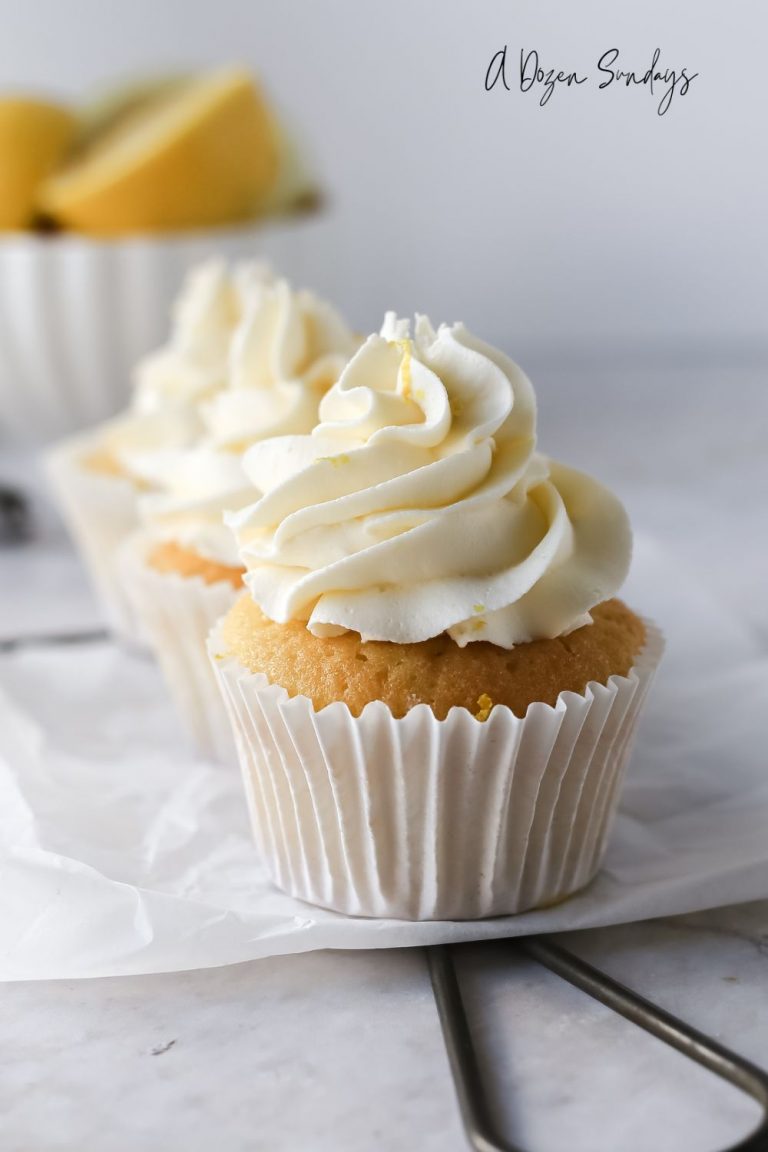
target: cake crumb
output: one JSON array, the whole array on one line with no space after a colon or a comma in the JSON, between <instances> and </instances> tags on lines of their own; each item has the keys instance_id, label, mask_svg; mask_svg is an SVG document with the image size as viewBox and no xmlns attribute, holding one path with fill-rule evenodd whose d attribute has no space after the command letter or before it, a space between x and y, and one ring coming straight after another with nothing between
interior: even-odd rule
<instances>
[{"instance_id":1,"label":"cake crumb","mask_svg":"<svg viewBox=\"0 0 768 1152\"><path fill-rule=\"evenodd\" d=\"M399 718L420 702L429 705L437 719L444 719L453 707L464 707L472 717L478 710L478 699L493 686L493 703L522 718L533 702L555 705L561 691L581 693L592 679L604 685L611 675L626 676L646 639L642 621L617 599L592 608L593 624L570 633L567 653L560 638L531 641L506 649L484 639L491 630L487 620L470 617L465 634L474 641L461 646L445 633L422 642L402 644L371 640L354 631L316 638L299 619L279 625L265 617L250 595L242 595L226 617L220 642L214 647L234 657L250 671L265 674L270 682L282 685L290 696L308 696L317 711L341 699L355 716L359 716L366 704L379 699ZM367 660L356 659L361 649Z\"/></svg>"},{"instance_id":2,"label":"cake crumb","mask_svg":"<svg viewBox=\"0 0 768 1152\"><path fill-rule=\"evenodd\" d=\"M245 568L235 567L212 560L186 547L171 539L157 541L147 554L146 559L148 566L161 573L172 574L187 578L198 578L208 585L224 582L228 583L237 590L242 589Z\"/></svg>"}]
</instances>

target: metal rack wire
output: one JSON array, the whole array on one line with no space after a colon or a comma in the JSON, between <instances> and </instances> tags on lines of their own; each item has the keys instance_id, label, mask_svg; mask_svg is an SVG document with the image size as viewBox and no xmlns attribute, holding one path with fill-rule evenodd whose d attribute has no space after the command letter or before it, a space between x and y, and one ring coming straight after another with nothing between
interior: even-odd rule
<instances>
[{"instance_id":1,"label":"metal rack wire","mask_svg":"<svg viewBox=\"0 0 768 1152\"><path fill-rule=\"evenodd\" d=\"M753 1098L762 1106L762 1122L749 1136L723 1152L768 1152L768 1074L715 1041L587 963L545 936L515 940L515 947L557 975ZM520 1152L524 1150L504 1140L495 1129L477 1059L454 962L454 952L463 945L430 947L427 951L429 970L464 1126L471 1147L478 1152Z\"/></svg>"}]
</instances>

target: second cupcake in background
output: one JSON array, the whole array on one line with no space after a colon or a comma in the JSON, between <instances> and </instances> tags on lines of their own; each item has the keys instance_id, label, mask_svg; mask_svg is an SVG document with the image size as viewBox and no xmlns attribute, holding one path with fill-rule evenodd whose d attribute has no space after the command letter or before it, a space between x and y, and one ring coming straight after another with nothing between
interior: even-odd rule
<instances>
[{"instance_id":1,"label":"second cupcake in background","mask_svg":"<svg viewBox=\"0 0 768 1152\"><path fill-rule=\"evenodd\" d=\"M308 434L317 422L320 400L338 378L359 342L333 308L306 290L295 291L283 281L263 282L249 294L242 314L228 341L224 385L200 397L197 404L198 434L185 442L144 454L134 465L145 488L137 497L137 515L142 527L124 544L119 557L120 576L124 590L160 664L178 708L201 751L223 761L232 757L232 734L204 647L209 631L218 618L230 608L242 586L243 569L232 534L223 521L225 511L234 512L253 500L253 489L242 468L242 456L250 446L268 437Z\"/></svg>"},{"instance_id":2,"label":"second cupcake in background","mask_svg":"<svg viewBox=\"0 0 768 1152\"><path fill-rule=\"evenodd\" d=\"M203 435L200 406L226 385L231 338L255 289L271 281L271 270L261 263L244 263L229 270L221 260L202 263L186 280L175 306L170 341L136 365L133 399L128 410L110 421L59 443L49 452L46 461L53 494L74 539L113 633L131 645L143 645L143 639L119 577L117 557L124 540L139 527L138 500L153 484L147 464L158 454L191 445Z\"/></svg>"}]
</instances>

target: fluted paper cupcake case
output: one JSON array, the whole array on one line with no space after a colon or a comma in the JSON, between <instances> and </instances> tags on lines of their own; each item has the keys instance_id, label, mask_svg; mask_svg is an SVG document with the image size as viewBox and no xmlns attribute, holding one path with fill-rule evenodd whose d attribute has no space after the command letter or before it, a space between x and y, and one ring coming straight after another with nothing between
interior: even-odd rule
<instances>
[{"instance_id":1,"label":"fluted paper cupcake case","mask_svg":"<svg viewBox=\"0 0 768 1152\"><path fill-rule=\"evenodd\" d=\"M106 420L127 405L133 368L140 358L166 341L172 305L186 272L201 261L214 256L229 259L266 259L298 282L320 282L331 248L318 224L323 218L310 214L231 228L110 238L93 238L74 234L42 235L23 233L0 236L0 439L17 444L45 444Z\"/></svg>"},{"instance_id":2,"label":"fluted paper cupcake case","mask_svg":"<svg viewBox=\"0 0 768 1152\"><path fill-rule=\"evenodd\" d=\"M605 685L591 682L582 694L562 692L554 706L534 702L523 719L498 706L483 723L459 707L438 721L428 706L419 704L397 720L382 701L369 703L358 718L340 701L316 712L307 697L294 697L225 654L220 625L210 634L209 652L221 684L235 731L254 833L274 883L297 898L351 915L422 920L474 919L519 912L558 901L587 885L600 867L639 711L664 647L661 634L647 621L647 642L628 676L612 676Z\"/></svg>"},{"instance_id":3,"label":"fluted paper cupcake case","mask_svg":"<svg viewBox=\"0 0 768 1152\"><path fill-rule=\"evenodd\" d=\"M45 455L45 465L52 493L74 540L100 602L109 626L119 639L133 647L146 648L146 640L124 591L119 571L119 549L128 536L138 528L137 489L129 479L100 473L83 466L83 459L101 443L97 433L86 433L62 443Z\"/></svg>"},{"instance_id":4,"label":"fluted paper cupcake case","mask_svg":"<svg viewBox=\"0 0 768 1152\"><path fill-rule=\"evenodd\" d=\"M217 680L212 670L206 647L208 635L215 624L230 608L240 593L226 580L207 585L199 576L190 577L157 571L146 563L146 552L152 538L144 532L138 532L125 541L120 551L119 563L121 580L127 597L158 662L181 720L200 752L222 763L234 764L236 758L233 735Z\"/></svg>"}]
</instances>

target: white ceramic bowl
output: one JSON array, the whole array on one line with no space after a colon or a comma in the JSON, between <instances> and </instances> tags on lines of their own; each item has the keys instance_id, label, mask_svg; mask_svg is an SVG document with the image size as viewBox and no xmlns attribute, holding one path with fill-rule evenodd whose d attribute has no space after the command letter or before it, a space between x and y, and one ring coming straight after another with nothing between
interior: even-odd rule
<instances>
[{"instance_id":1,"label":"white ceramic bowl","mask_svg":"<svg viewBox=\"0 0 768 1152\"><path fill-rule=\"evenodd\" d=\"M127 404L132 371L138 359L167 339L171 306L186 271L206 257L269 259L278 271L297 282L312 284L316 233L322 229L323 213L284 218L246 227L153 236L95 239L74 234L46 235L11 234L0 237L0 442L23 446L47 443L109 418Z\"/></svg>"}]
</instances>

